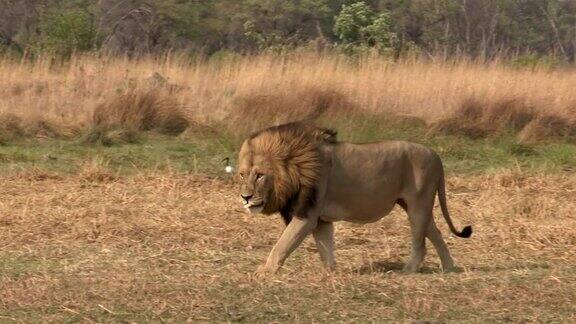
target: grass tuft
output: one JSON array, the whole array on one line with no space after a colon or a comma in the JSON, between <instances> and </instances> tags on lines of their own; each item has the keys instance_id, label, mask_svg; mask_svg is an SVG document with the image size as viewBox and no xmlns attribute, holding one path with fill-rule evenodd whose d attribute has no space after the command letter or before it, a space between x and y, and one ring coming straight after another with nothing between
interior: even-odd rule
<instances>
[{"instance_id":1,"label":"grass tuft","mask_svg":"<svg viewBox=\"0 0 576 324\"><path fill-rule=\"evenodd\" d=\"M110 171L109 166L109 162L99 156L96 156L86 161L81 165L78 175L81 179L87 182L103 183L115 181L118 178Z\"/></svg>"},{"instance_id":2,"label":"grass tuft","mask_svg":"<svg viewBox=\"0 0 576 324\"><path fill-rule=\"evenodd\" d=\"M576 115L570 116L570 110L565 117L543 110L539 110L520 98L499 98L495 99L471 97L464 100L458 109L448 117L439 120L431 124L430 129L432 133L440 133L465 136L472 138L481 138L510 133L516 134L521 142L536 142L550 138L576 140Z\"/></svg>"},{"instance_id":3,"label":"grass tuft","mask_svg":"<svg viewBox=\"0 0 576 324\"><path fill-rule=\"evenodd\" d=\"M134 131L155 131L161 134L172 135L177 135L185 131L190 123L185 114L182 107L174 97L160 90L144 90L134 89L115 96L96 107L93 114L93 131L102 135L87 136L90 138L94 136L97 140L103 137L110 136L109 132L115 132L117 136L123 137L129 139Z\"/></svg>"},{"instance_id":4,"label":"grass tuft","mask_svg":"<svg viewBox=\"0 0 576 324\"><path fill-rule=\"evenodd\" d=\"M297 121L305 121L314 122L321 118L325 120L348 113L358 112L360 109L344 95L340 92L319 87L305 87L303 88L296 88L291 91L279 91L274 93L264 94L256 92L236 98L233 106L228 124L231 132L242 138L259 129L274 125Z\"/></svg>"},{"instance_id":5,"label":"grass tuft","mask_svg":"<svg viewBox=\"0 0 576 324\"><path fill-rule=\"evenodd\" d=\"M13 113L2 113L0 116L0 145L5 145L9 143L23 138L46 139L72 139L80 133L80 129L76 126L68 125L62 122L58 122L41 116L28 116L24 117Z\"/></svg>"}]
</instances>

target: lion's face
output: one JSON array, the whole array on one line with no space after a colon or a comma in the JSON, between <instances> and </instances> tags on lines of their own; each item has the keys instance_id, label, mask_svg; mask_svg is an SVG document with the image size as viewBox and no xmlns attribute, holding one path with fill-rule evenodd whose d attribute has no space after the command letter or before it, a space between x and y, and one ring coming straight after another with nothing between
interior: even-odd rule
<instances>
[{"instance_id":1,"label":"lion's face","mask_svg":"<svg viewBox=\"0 0 576 324\"><path fill-rule=\"evenodd\" d=\"M271 164L261 156L255 156L250 159L248 158L243 158L241 153L239 164L238 175L241 186L240 195L245 208L252 214L261 213L266 210L266 205L269 201L272 194L274 177Z\"/></svg>"},{"instance_id":2,"label":"lion's face","mask_svg":"<svg viewBox=\"0 0 576 324\"><path fill-rule=\"evenodd\" d=\"M321 162L318 147L317 129L295 124L288 124L272 127L260 132L244 141L239 153L238 164L238 179L241 184L241 198L244 205L251 213L261 213L269 215L280 211L290 205L296 195L303 193L300 205L309 200L307 196L316 184L320 176Z\"/></svg>"}]
</instances>

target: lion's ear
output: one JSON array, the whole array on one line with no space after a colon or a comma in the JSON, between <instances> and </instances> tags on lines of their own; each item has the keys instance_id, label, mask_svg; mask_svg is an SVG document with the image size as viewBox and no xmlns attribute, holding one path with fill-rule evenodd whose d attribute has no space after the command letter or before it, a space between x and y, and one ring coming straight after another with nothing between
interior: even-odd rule
<instances>
[{"instance_id":1,"label":"lion's ear","mask_svg":"<svg viewBox=\"0 0 576 324\"><path fill-rule=\"evenodd\" d=\"M337 131L333 129L323 128L321 130L321 136L323 141L331 143L335 143L336 141L336 139Z\"/></svg>"}]
</instances>

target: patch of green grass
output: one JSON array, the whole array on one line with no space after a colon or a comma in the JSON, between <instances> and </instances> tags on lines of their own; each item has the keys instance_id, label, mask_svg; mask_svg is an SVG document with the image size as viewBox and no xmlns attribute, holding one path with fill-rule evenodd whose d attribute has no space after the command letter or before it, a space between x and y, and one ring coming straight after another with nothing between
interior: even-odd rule
<instances>
[{"instance_id":1,"label":"patch of green grass","mask_svg":"<svg viewBox=\"0 0 576 324\"><path fill-rule=\"evenodd\" d=\"M135 143L127 143L108 146L93 144L85 144L79 141L52 140L44 141L23 141L0 147L0 172L23 170L29 168L62 173L74 173L79 171L83 164L97 157L104 161L111 172L130 173L145 170L163 170L175 172L198 172L221 175L223 167L222 159L228 157L235 161L240 140L229 134L191 134L183 137L170 137L155 135L142 136L141 140ZM417 120L402 120L386 119L365 115L357 115L346 119L338 118L322 123L339 131L339 140L361 143L382 140L406 140L422 144L436 150L443 160L448 173L467 173L490 172L502 169L521 168L526 171L534 170L554 172L576 169L576 145L561 141L532 144L519 143L512 135L504 135L483 139L472 139L460 136L448 135L429 135L425 126Z\"/></svg>"},{"instance_id":2,"label":"patch of green grass","mask_svg":"<svg viewBox=\"0 0 576 324\"><path fill-rule=\"evenodd\" d=\"M15 278L27 275L48 272L52 271L58 267L56 263L47 259L41 259L29 256L16 255L9 253L0 253L0 274L5 277Z\"/></svg>"},{"instance_id":3,"label":"patch of green grass","mask_svg":"<svg viewBox=\"0 0 576 324\"><path fill-rule=\"evenodd\" d=\"M83 164L97 157L105 161L108 168L115 172L128 173L144 170L163 170L181 172L195 172L212 173L220 171L223 166L222 161L223 157L233 157L235 153L226 140L215 137L204 137L172 138L160 136L150 136L138 143L113 145L109 146L83 144L76 142L56 140L50 141L26 141L0 147L0 172L16 171L31 168L54 172L67 173L74 173L80 170Z\"/></svg>"}]
</instances>

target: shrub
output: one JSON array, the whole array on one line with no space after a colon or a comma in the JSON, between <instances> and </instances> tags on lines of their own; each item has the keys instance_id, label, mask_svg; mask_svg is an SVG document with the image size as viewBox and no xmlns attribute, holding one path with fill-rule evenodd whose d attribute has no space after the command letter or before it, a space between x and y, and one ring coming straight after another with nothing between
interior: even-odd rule
<instances>
[{"instance_id":1,"label":"shrub","mask_svg":"<svg viewBox=\"0 0 576 324\"><path fill-rule=\"evenodd\" d=\"M479 138L506 133L517 134L520 141L525 142L537 141L546 138L562 138L570 140L576 139L576 120L561 116L542 110L537 109L525 101L515 97L494 99L478 97L471 97L465 99L453 115L432 123L430 128L431 132L437 132L454 135L462 135L472 138Z\"/></svg>"},{"instance_id":2,"label":"shrub","mask_svg":"<svg viewBox=\"0 0 576 324\"><path fill-rule=\"evenodd\" d=\"M351 112L359 109L346 96L338 92L314 87L306 87L290 92L283 92L267 95L255 94L242 97L236 99L235 106L230 119L229 124L231 128L231 133L241 138L256 130L266 127L294 121L316 121L322 118L337 116L345 112Z\"/></svg>"},{"instance_id":3,"label":"shrub","mask_svg":"<svg viewBox=\"0 0 576 324\"><path fill-rule=\"evenodd\" d=\"M171 135L177 135L183 132L190 124L182 107L176 99L164 90L132 89L127 92L115 96L96 107L93 114L92 129L86 138L86 141L95 143L100 142L105 145L109 145L117 141L133 142L137 140L137 134L141 131L155 131L162 134Z\"/></svg>"},{"instance_id":4,"label":"shrub","mask_svg":"<svg viewBox=\"0 0 576 324\"><path fill-rule=\"evenodd\" d=\"M46 51L62 57L69 57L72 53L92 50L98 47L100 42L99 36L91 15L84 10L73 9L62 11L50 11L40 16L40 21L39 25L40 35L36 45L38 51Z\"/></svg>"},{"instance_id":5,"label":"shrub","mask_svg":"<svg viewBox=\"0 0 576 324\"><path fill-rule=\"evenodd\" d=\"M350 5L343 5L342 10L335 19L334 32L341 42L341 46L345 52L351 53L364 49L375 48L381 53L387 53L394 49L398 44L398 37L392 30L392 23L389 11L383 11L377 14L364 2L358 2Z\"/></svg>"},{"instance_id":6,"label":"shrub","mask_svg":"<svg viewBox=\"0 0 576 324\"><path fill-rule=\"evenodd\" d=\"M0 145L6 144L12 141L27 137L36 138L51 138L68 139L77 136L80 132L79 127L56 121L45 117L37 116L21 116L11 113L0 113Z\"/></svg>"}]
</instances>

